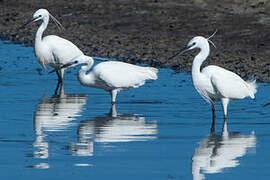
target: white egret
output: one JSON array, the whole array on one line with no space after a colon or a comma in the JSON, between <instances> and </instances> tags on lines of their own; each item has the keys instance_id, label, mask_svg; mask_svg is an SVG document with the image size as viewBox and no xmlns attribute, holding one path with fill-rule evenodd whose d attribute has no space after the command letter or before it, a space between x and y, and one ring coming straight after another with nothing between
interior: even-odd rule
<instances>
[{"instance_id":1,"label":"white egret","mask_svg":"<svg viewBox=\"0 0 270 180\"><path fill-rule=\"evenodd\" d=\"M201 50L196 56L193 61L192 68L192 78L194 87L205 100L212 105L212 111L213 115L212 128L215 122L215 101L221 101L223 109L224 115L224 119L228 118L227 117L227 105L231 100L242 99L248 96L254 99L254 95L256 92L256 81L244 81L241 77L234 73L218 66L212 65L206 67L201 70L201 66L208 56L210 52L209 42L214 45L212 41L209 40L214 34L208 38L206 38L199 36L195 37L189 41L188 45L175 55L170 58L172 58L179 54L181 54L186 51L191 50L197 48Z\"/></svg>"},{"instance_id":2,"label":"white egret","mask_svg":"<svg viewBox=\"0 0 270 180\"><path fill-rule=\"evenodd\" d=\"M67 63L76 56L83 55L83 52L75 45L71 42L65 39L55 35L51 35L44 37L42 37L44 30L46 29L49 22L49 18L51 17L58 27L59 28L63 28L59 21L55 18L45 9L39 9L34 13L33 18L28 21L24 26L32 22L41 21L43 21L42 22L37 31L35 37L35 44L34 48L35 52L35 55L38 61L44 69L48 65L55 69L58 79L58 83L62 83L65 68L61 69L59 73L58 69L60 68L60 66Z\"/></svg>"},{"instance_id":3,"label":"white egret","mask_svg":"<svg viewBox=\"0 0 270 180\"><path fill-rule=\"evenodd\" d=\"M151 67L143 67L122 62L116 61L108 61L97 64L88 74L87 71L92 67L94 62L93 58L88 56L82 55L73 59L73 62L65 64L60 68L65 68L80 64L83 65L78 72L78 79L83 86L91 87L101 89L110 92L111 96L111 101L113 105L116 100L117 93L122 90L127 90L131 88L135 88L140 86L144 84L146 80L150 79L155 80L159 77L157 75L158 69Z\"/></svg>"}]
</instances>

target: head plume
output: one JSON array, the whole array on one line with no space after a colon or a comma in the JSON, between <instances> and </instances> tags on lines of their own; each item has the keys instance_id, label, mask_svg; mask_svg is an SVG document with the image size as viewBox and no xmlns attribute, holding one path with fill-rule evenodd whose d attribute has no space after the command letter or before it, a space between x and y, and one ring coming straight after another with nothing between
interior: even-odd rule
<instances>
[{"instance_id":1,"label":"head plume","mask_svg":"<svg viewBox=\"0 0 270 180\"><path fill-rule=\"evenodd\" d=\"M217 28L214 33L207 38L206 38L208 41L209 42L216 48L215 44L209 39L212 38L217 32Z\"/></svg>"},{"instance_id":2,"label":"head plume","mask_svg":"<svg viewBox=\"0 0 270 180\"><path fill-rule=\"evenodd\" d=\"M60 32L61 31L65 30L65 29L61 23L51 14L49 12L49 15L52 19L53 21L56 25Z\"/></svg>"}]
</instances>

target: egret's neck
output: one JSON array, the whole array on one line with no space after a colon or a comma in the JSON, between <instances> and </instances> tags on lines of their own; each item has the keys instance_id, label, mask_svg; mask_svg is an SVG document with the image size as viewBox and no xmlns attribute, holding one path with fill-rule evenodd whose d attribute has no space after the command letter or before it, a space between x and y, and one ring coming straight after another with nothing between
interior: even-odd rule
<instances>
[{"instance_id":1,"label":"egret's neck","mask_svg":"<svg viewBox=\"0 0 270 180\"><path fill-rule=\"evenodd\" d=\"M92 84L94 80L91 74L92 73L87 73L91 68L93 66L94 62L93 60L90 60L88 64L81 67L79 71L78 72L78 78L81 83L81 84L86 85Z\"/></svg>"},{"instance_id":2,"label":"egret's neck","mask_svg":"<svg viewBox=\"0 0 270 180\"><path fill-rule=\"evenodd\" d=\"M200 50L199 54L197 54L193 61L192 68L192 74L193 76L199 74L200 74L200 69L202 64L206 59L208 56L210 52L210 50L208 42L204 44L203 45L200 49Z\"/></svg>"},{"instance_id":3,"label":"egret's neck","mask_svg":"<svg viewBox=\"0 0 270 180\"><path fill-rule=\"evenodd\" d=\"M44 31L47 27L49 22L49 18L44 18L42 23L39 27L36 33L35 40L35 42L36 44L42 41L42 36Z\"/></svg>"}]
</instances>

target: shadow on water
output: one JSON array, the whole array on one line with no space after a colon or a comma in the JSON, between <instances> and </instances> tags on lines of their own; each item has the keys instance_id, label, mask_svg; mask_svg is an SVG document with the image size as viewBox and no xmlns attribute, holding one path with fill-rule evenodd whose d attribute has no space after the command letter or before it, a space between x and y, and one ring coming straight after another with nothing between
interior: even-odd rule
<instances>
[{"instance_id":1,"label":"shadow on water","mask_svg":"<svg viewBox=\"0 0 270 180\"><path fill-rule=\"evenodd\" d=\"M223 128L221 133L211 132L210 135L205 138L199 142L199 147L195 149L194 155L192 157L192 170L193 180L201 180L205 179L205 174L212 174L219 173L223 172L225 168L231 168L239 166L240 162L237 158L243 157L247 153L248 149L256 147L256 136L253 130L249 135L242 135L238 132L229 132L227 128L227 121L224 121Z\"/></svg>"},{"instance_id":2,"label":"shadow on water","mask_svg":"<svg viewBox=\"0 0 270 180\"><path fill-rule=\"evenodd\" d=\"M78 138L76 143L72 143L69 148L73 153L73 155L78 156L94 156L94 142L103 143L124 142L141 141L145 141L152 140L156 139L157 129L157 123L152 123L150 124L145 122L145 118L139 115L131 114L117 114L115 103L111 108L109 113L104 115L105 116L100 116L90 120L84 120L80 122L77 130Z\"/></svg>"}]
</instances>

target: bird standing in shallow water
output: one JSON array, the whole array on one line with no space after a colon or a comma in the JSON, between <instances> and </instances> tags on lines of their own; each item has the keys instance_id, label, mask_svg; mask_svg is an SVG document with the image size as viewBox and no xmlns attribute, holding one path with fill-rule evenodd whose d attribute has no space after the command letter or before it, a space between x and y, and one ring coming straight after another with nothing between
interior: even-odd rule
<instances>
[{"instance_id":1,"label":"bird standing in shallow water","mask_svg":"<svg viewBox=\"0 0 270 180\"><path fill-rule=\"evenodd\" d=\"M210 52L209 42L214 45L212 41L209 40L214 34L208 38L206 38L199 36L195 37L189 41L188 45L175 55L170 58L172 58L179 54L181 54L186 51L194 49L199 47L200 51L199 54L197 54L193 61L192 68L192 78L194 87L205 100L212 105L212 110L213 116L212 127L214 130L215 118L215 101L221 101L223 109L224 115L224 121L227 117L227 108L228 104L231 100L242 99L248 96L254 99L254 95L256 92L256 81L244 81L241 77L234 73L218 66L212 65L206 67L201 70L201 66L208 56Z\"/></svg>"},{"instance_id":2,"label":"bird standing in shallow water","mask_svg":"<svg viewBox=\"0 0 270 180\"><path fill-rule=\"evenodd\" d=\"M87 73L92 67L94 62L93 58L88 56L82 55L73 59L74 61L70 63L65 64L60 68L65 68L80 64L83 65L78 72L78 79L83 86L86 86L101 89L110 92L111 96L111 103L114 104L116 100L117 93L122 90L127 90L131 88L135 88L140 86L144 84L146 80L150 79L155 80L158 78L157 75L158 69L151 67L143 67L117 61L108 61L100 63L93 68L89 73Z\"/></svg>"},{"instance_id":3,"label":"bird standing in shallow water","mask_svg":"<svg viewBox=\"0 0 270 180\"><path fill-rule=\"evenodd\" d=\"M42 37L43 33L47 27L49 20L50 16L59 28L63 28L61 24L45 9L39 9L34 13L33 18L28 21L24 26L32 22L41 21L43 21L42 22L37 31L35 37L35 43L34 47L35 53L36 56L38 61L44 69L47 65L48 65L54 68L56 72L58 79L58 84L61 83L62 85L62 81L64 74L64 72L65 68L60 69L61 66L69 62L75 57L78 56L83 55L83 52L75 45L71 42L63 38L59 37L55 35L51 35L44 37Z\"/></svg>"}]
</instances>

